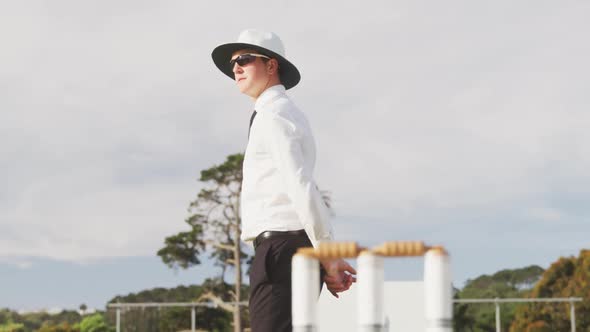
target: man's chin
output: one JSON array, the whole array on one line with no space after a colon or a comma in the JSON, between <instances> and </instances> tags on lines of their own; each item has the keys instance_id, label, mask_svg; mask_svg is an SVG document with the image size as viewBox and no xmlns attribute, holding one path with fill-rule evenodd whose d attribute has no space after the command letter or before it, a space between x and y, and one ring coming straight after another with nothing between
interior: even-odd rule
<instances>
[{"instance_id":1,"label":"man's chin","mask_svg":"<svg viewBox=\"0 0 590 332\"><path fill-rule=\"evenodd\" d=\"M245 87L239 87L239 91L243 94L244 94L253 98L257 98L256 97L253 93L253 89Z\"/></svg>"}]
</instances>

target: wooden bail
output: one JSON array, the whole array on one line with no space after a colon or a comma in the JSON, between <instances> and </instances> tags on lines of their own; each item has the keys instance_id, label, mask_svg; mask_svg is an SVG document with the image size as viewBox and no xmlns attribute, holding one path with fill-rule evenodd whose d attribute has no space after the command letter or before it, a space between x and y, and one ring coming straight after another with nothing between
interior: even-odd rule
<instances>
[{"instance_id":1,"label":"wooden bail","mask_svg":"<svg viewBox=\"0 0 590 332\"><path fill-rule=\"evenodd\" d=\"M359 247L356 242L323 242L319 244L318 248L300 248L297 253L317 258L318 259L329 259L348 258L352 258L357 257L360 252L363 248Z\"/></svg>"},{"instance_id":2,"label":"wooden bail","mask_svg":"<svg viewBox=\"0 0 590 332\"><path fill-rule=\"evenodd\" d=\"M383 244L372 249L373 253L383 256L394 257L421 256L423 256L429 248L421 241L396 241L394 242L387 242Z\"/></svg>"}]
</instances>

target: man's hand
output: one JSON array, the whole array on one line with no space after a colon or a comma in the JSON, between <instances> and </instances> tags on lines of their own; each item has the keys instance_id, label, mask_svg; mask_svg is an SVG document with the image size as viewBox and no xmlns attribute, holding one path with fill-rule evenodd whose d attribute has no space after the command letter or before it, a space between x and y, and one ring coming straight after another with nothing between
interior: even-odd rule
<instances>
[{"instance_id":1,"label":"man's hand","mask_svg":"<svg viewBox=\"0 0 590 332\"><path fill-rule=\"evenodd\" d=\"M321 262L321 263L326 271L327 272L324 278L324 282L325 282L328 289L336 298L340 298L337 293L345 291L349 289L353 282L356 282L356 270L350 266L347 262L341 259L335 260L326 260Z\"/></svg>"}]
</instances>

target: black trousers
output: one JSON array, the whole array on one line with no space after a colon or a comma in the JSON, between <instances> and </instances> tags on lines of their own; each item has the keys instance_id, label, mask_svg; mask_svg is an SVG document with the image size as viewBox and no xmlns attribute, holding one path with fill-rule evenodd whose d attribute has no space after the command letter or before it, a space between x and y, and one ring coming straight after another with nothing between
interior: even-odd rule
<instances>
[{"instance_id":1,"label":"black trousers","mask_svg":"<svg viewBox=\"0 0 590 332\"><path fill-rule=\"evenodd\" d=\"M256 249L254 259L251 267L250 282L250 292L249 307L251 328L252 332L292 332L291 305L291 259L299 247L312 247L311 243L307 236L281 235L264 240ZM325 271L320 268L320 290Z\"/></svg>"}]
</instances>

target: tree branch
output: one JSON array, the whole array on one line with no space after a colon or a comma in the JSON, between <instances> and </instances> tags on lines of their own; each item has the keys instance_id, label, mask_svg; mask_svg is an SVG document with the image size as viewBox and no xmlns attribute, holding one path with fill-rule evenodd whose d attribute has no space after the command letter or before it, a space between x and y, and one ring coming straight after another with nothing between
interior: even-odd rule
<instances>
[{"instance_id":1,"label":"tree branch","mask_svg":"<svg viewBox=\"0 0 590 332\"><path fill-rule=\"evenodd\" d=\"M229 290L228 293L233 297L235 301L238 301L237 298L236 292L232 291L234 290Z\"/></svg>"},{"instance_id":2,"label":"tree branch","mask_svg":"<svg viewBox=\"0 0 590 332\"><path fill-rule=\"evenodd\" d=\"M229 251L233 251L234 249L234 247L229 245L227 245L212 241L213 240L205 240L204 242L207 244L211 245L219 249L227 250Z\"/></svg>"},{"instance_id":3,"label":"tree branch","mask_svg":"<svg viewBox=\"0 0 590 332\"><path fill-rule=\"evenodd\" d=\"M226 303L219 297L210 292L201 295L197 300L197 302L204 302L208 300L214 303L218 306L227 311L232 312L234 311L234 306Z\"/></svg>"},{"instance_id":4,"label":"tree branch","mask_svg":"<svg viewBox=\"0 0 590 332\"><path fill-rule=\"evenodd\" d=\"M235 220L235 218L230 217L227 212L228 207L225 207L223 211L223 214L226 219L227 220L231 223L232 220Z\"/></svg>"}]
</instances>

